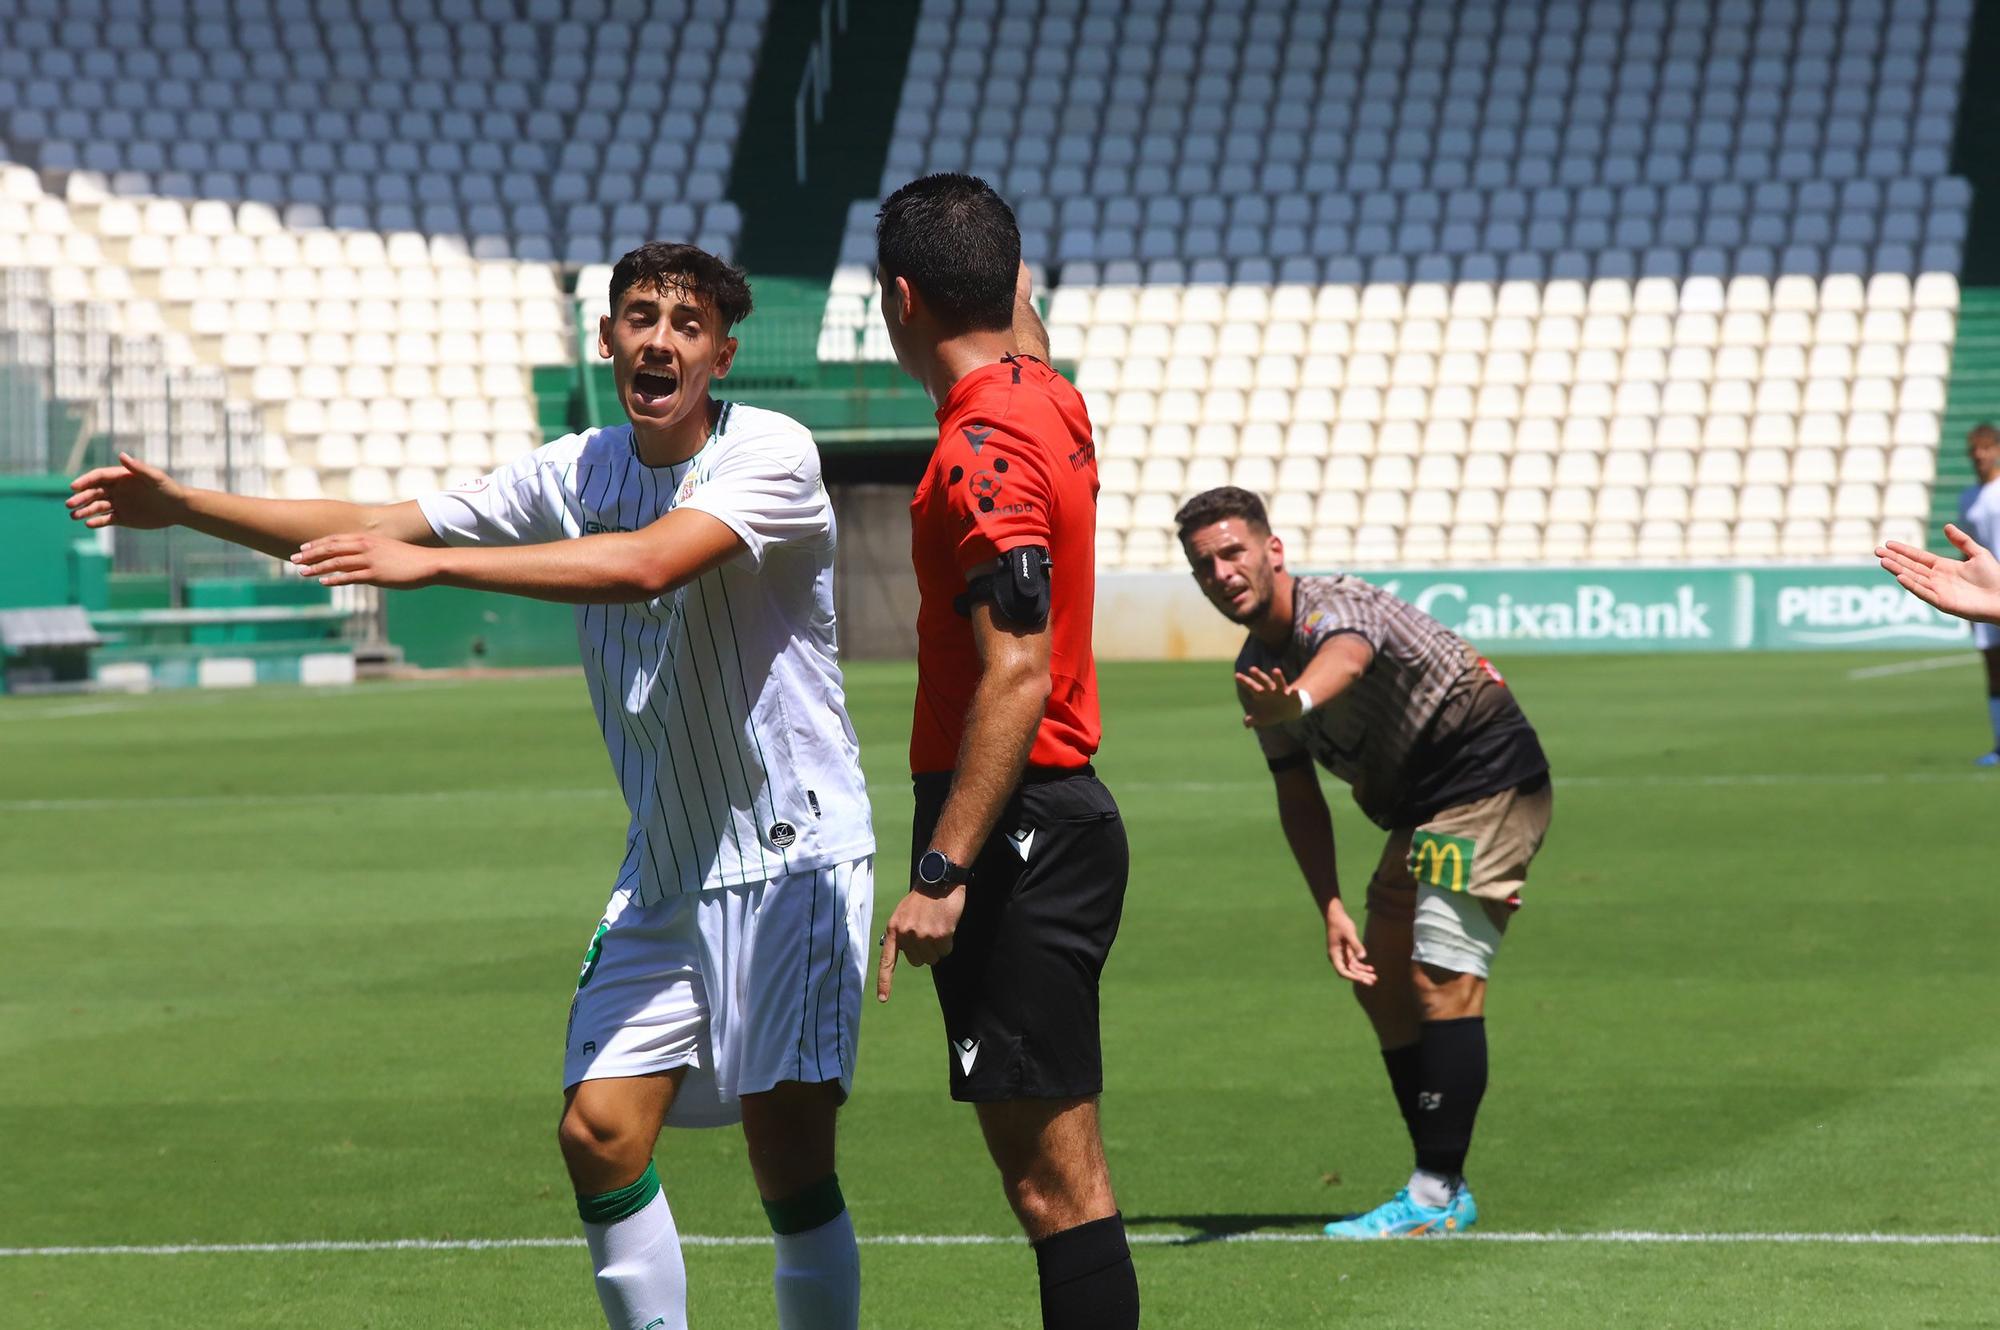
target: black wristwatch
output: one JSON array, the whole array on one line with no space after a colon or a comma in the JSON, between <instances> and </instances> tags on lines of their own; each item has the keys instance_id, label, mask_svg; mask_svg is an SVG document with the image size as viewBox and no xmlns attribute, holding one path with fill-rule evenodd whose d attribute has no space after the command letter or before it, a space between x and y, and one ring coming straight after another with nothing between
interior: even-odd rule
<instances>
[{"instance_id":1,"label":"black wristwatch","mask_svg":"<svg viewBox=\"0 0 2000 1330\"><path fill-rule=\"evenodd\" d=\"M941 851L933 848L928 850L919 858L916 868L917 886L927 889L947 888L964 883L969 879L969 869L954 862Z\"/></svg>"}]
</instances>

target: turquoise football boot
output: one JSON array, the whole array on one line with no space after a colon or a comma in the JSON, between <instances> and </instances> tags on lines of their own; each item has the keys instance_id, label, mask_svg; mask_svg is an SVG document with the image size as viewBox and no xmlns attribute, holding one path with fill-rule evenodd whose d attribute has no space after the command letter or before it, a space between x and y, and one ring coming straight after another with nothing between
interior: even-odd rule
<instances>
[{"instance_id":1,"label":"turquoise football boot","mask_svg":"<svg viewBox=\"0 0 2000 1330\"><path fill-rule=\"evenodd\" d=\"M1391 1200L1355 1218L1328 1223L1322 1228L1326 1236L1344 1239L1364 1239L1431 1236L1449 1236L1476 1222L1477 1211L1468 1188L1461 1186L1447 1206L1435 1208L1420 1205L1412 1199L1407 1189L1400 1191Z\"/></svg>"},{"instance_id":2,"label":"turquoise football boot","mask_svg":"<svg viewBox=\"0 0 2000 1330\"><path fill-rule=\"evenodd\" d=\"M1462 1179L1449 1204L1446 1231L1450 1234L1462 1233L1478 1223L1478 1208L1468 1185Z\"/></svg>"}]
</instances>

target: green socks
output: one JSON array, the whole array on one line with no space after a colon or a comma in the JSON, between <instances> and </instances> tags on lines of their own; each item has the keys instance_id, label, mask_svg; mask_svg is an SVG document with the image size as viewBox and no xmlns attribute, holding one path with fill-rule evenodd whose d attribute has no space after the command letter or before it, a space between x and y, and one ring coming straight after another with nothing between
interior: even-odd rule
<instances>
[{"instance_id":1,"label":"green socks","mask_svg":"<svg viewBox=\"0 0 2000 1330\"><path fill-rule=\"evenodd\" d=\"M796 1235L822 1227L842 1213L845 1204L836 1173L790 1196L776 1201L766 1200L763 1204L774 1233L780 1236Z\"/></svg>"},{"instance_id":2,"label":"green socks","mask_svg":"<svg viewBox=\"0 0 2000 1330\"><path fill-rule=\"evenodd\" d=\"M577 1205L580 1218L587 1223L609 1224L628 1217L645 1208L661 1192L661 1185L654 1165L650 1161L640 1177L626 1186L595 1196L577 1196Z\"/></svg>"}]
</instances>

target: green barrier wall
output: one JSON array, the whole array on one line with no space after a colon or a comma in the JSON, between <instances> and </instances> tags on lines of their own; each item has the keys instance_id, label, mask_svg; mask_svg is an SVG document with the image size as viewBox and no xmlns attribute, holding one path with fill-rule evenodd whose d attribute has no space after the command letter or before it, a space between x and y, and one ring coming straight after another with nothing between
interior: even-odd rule
<instances>
[{"instance_id":1,"label":"green barrier wall","mask_svg":"<svg viewBox=\"0 0 2000 1330\"><path fill-rule=\"evenodd\" d=\"M1547 569L1365 572L1358 574L1408 600L1481 647L1511 653L1782 649L1882 648L1972 645L1969 626L1914 599L1875 567L1831 567Z\"/></svg>"},{"instance_id":2,"label":"green barrier wall","mask_svg":"<svg viewBox=\"0 0 2000 1330\"><path fill-rule=\"evenodd\" d=\"M331 589L293 575L267 578L190 579L185 586L186 607L196 609L236 608L270 606L323 606L331 603ZM341 631L338 625L273 622L229 625L199 625L189 629L189 641L196 644L296 641L313 638L337 638Z\"/></svg>"},{"instance_id":3,"label":"green barrier wall","mask_svg":"<svg viewBox=\"0 0 2000 1330\"><path fill-rule=\"evenodd\" d=\"M432 588L427 590L384 593L389 641L401 648L408 664L424 668L538 668L579 664L572 606L454 588Z\"/></svg>"},{"instance_id":4,"label":"green barrier wall","mask_svg":"<svg viewBox=\"0 0 2000 1330\"><path fill-rule=\"evenodd\" d=\"M65 605L73 602L73 544L82 529L70 522L62 501L69 493L66 479L55 476L0 476L0 608Z\"/></svg>"}]
</instances>

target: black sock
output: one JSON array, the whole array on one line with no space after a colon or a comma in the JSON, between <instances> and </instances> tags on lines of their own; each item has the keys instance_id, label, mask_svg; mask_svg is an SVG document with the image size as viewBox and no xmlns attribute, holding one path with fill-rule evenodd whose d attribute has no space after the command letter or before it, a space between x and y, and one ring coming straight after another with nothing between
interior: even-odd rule
<instances>
[{"instance_id":1,"label":"black sock","mask_svg":"<svg viewBox=\"0 0 2000 1330\"><path fill-rule=\"evenodd\" d=\"M1390 1049L1382 1049L1382 1056L1396 1101L1413 1144L1418 1138L1418 1120L1417 1099L1421 1069L1421 1042Z\"/></svg>"},{"instance_id":2,"label":"black sock","mask_svg":"<svg viewBox=\"0 0 2000 1330\"><path fill-rule=\"evenodd\" d=\"M1038 1268L1044 1330L1135 1330L1139 1323L1139 1292L1121 1214L1116 1214L1059 1232L1033 1244Z\"/></svg>"},{"instance_id":3,"label":"black sock","mask_svg":"<svg viewBox=\"0 0 2000 1330\"><path fill-rule=\"evenodd\" d=\"M1418 1047L1420 1066L1417 1119L1414 1131L1418 1168L1456 1179L1462 1175L1473 1132L1475 1119L1488 1079L1487 1043L1482 1016L1423 1023Z\"/></svg>"}]
</instances>

